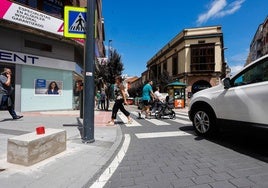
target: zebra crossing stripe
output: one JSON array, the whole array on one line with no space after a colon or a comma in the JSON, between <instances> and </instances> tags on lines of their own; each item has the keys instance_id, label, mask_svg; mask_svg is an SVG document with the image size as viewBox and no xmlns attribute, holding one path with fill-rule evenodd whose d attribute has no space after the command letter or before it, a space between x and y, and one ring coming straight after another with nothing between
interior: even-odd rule
<instances>
[{"instance_id":1,"label":"zebra crossing stripe","mask_svg":"<svg viewBox=\"0 0 268 188\"><path fill-rule=\"evenodd\" d=\"M150 122L158 126L165 125L170 125L170 124L162 120L153 119L156 117L152 116L151 119L148 119L144 118L143 120L149 121ZM137 113L134 112L130 112L134 115L137 116L138 113L136 112Z\"/></svg>"},{"instance_id":2,"label":"zebra crossing stripe","mask_svg":"<svg viewBox=\"0 0 268 188\"><path fill-rule=\"evenodd\" d=\"M176 114L183 115L188 117L188 113L184 112L176 112Z\"/></svg>"},{"instance_id":3,"label":"zebra crossing stripe","mask_svg":"<svg viewBox=\"0 0 268 188\"><path fill-rule=\"evenodd\" d=\"M141 139L146 138L152 138L167 137L172 137L183 136L187 136L192 135L183 131L174 131L172 132L162 132L146 133L139 133L135 134L137 138Z\"/></svg>"},{"instance_id":4,"label":"zebra crossing stripe","mask_svg":"<svg viewBox=\"0 0 268 188\"><path fill-rule=\"evenodd\" d=\"M135 120L137 119L133 118L132 119L133 122L130 124L127 123L128 121L127 117L121 112L118 112L118 116L124 123L126 127L137 127L142 126L140 120ZM185 125L191 125L191 121L188 119L188 116L185 116L176 114L177 119L167 119L174 122ZM166 119L161 120L155 119L152 117L152 119L142 119L143 121L147 121L157 126L163 126L172 125L166 121L164 120ZM137 113L133 112L130 113L136 117L137 115ZM180 118L182 119L178 119L178 117Z\"/></svg>"},{"instance_id":5,"label":"zebra crossing stripe","mask_svg":"<svg viewBox=\"0 0 268 188\"><path fill-rule=\"evenodd\" d=\"M192 122L188 120L178 119L171 119L171 121L174 121L178 123L186 125L190 125L191 123Z\"/></svg>"},{"instance_id":6,"label":"zebra crossing stripe","mask_svg":"<svg viewBox=\"0 0 268 188\"><path fill-rule=\"evenodd\" d=\"M183 118L181 119L189 120L189 117L184 115L176 114L176 117Z\"/></svg>"},{"instance_id":7,"label":"zebra crossing stripe","mask_svg":"<svg viewBox=\"0 0 268 188\"><path fill-rule=\"evenodd\" d=\"M170 123L168 123L162 120L152 119L147 120L154 124L158 126L166 125L170 125Z\"/></svg>"},{"instance_id":8,"label":"zebra crossing stripe","mask_svg":"<svg viewBox=\"0 0 268 188\"><path fill-rule=\"evenodd\" d=\"M132 123L130 124L128 124L128 119L127 118L123 113L119 112L118 115L120 119L124 122L125 126L130 127L134 127L143 126L141 124L132 118Z\"/></svg>"}]
</instances>

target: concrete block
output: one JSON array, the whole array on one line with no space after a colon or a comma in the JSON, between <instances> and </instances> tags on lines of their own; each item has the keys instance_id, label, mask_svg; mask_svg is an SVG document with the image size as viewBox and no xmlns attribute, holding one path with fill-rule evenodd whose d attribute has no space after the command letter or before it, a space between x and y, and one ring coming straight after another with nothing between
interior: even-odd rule
<instances>
[{"instance_id":1,"label":"concrete block","mask_svg":"<svg viewBox=\"0 0 268 188\"><path fill-rule=\"evenodd\" d=\"M55 155L66 150L66 131L61 129L55 129L47 128L45 130L45 134L41 134L39 135L34 132L18 136L13 137L8 139L7 150L7 161L11 163L27 166L29 166Z\"/></svg>"}]
</instances>

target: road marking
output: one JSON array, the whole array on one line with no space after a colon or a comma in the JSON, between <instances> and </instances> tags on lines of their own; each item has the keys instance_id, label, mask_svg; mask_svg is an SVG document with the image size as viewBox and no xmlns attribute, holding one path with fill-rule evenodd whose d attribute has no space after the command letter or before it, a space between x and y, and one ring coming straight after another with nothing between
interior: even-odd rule
<instances>
[{"instance_id":1,"label":"road marking","mask_svg":"<svg viewBox=\"0 0 268 188\"><path fill-rule=\"evenodd\" d=\"M116 170L119 165L123 159L128 149L131 139L130 135L129 134L125 134L125 138L122 146L120 150L117 154L113 161L110 164L106 169L94 183L94 184L91 185L90 188L100 188L104 187L107 182L111 177Z\"/></svg>"},{"instance_id":2,"label":"road marking","mask_svg":"<svg viewBox=\"0 0 268 188\"><path fill-rule=\"evenodd\" d=\"M139 119L144 121L145 120L154 124L158 126L166 125L170 125L170 124L162 120L158 120L154 118L156 117L152 116L151 115L151 119L147 119L145 118ZM134 126L138 126L136 125L137 123L139 127L140 126L142 126L141 124L136 121L132 121L135 123L129 125L125 125L130 127L134 125ZM124 117L121 118L121 116L119 117L123 120ZM144 116L143 113L142 116ZM132 114L134 114L133 112Z\"/></svg>"},{"instance_id":3,"label":"road marking","mask_svg":"<svg viewBox=\"0 0 268 188\"><path fill-rule=\"evenodd\" d=\"M181 115L187 116L188 118L188 113L186 112L176 112L176 114Z\"/></svg>"},{"instance_id":4,"label":"road marking","mask_svg":"<svg viewBox=\"0 0 268 188\"><path fill-rule=\"evenodd\" d=\"M192 124L191 121L187 120L177 119L173 119L170 121L172 121L182 124L187 125L191 125Z\"/></svg>"},{"instance_id":5,"label":"road marking","mask_svg":"<svg viewBox=\"0 0 268 188\"><path fill-rule=\"evenodd\" d=\"M130 127L135 127L142 126L141 121L147 121L157 126L161 126L172 125L164 120L167 120L165 119L160 119L162 120L156 119L155 120L154 116L150 117L153 119L148 119L144 118L137 120L137 121L132 118L133 121L132 124L127 124L128 120L126 116L121 112L119 112L118 115L123 122L124 122L125 126ZM184 113L179 113L181 114L176 114L177 119L171 119L167 118L167 119L175 122L178 123L186 125L191 125L191 121L189 119L187 114L181 115ZM136 116L137 114L137 112L131 112L131 114ZM178 119L179 118L181 119Z\"/></svg>"},{"instance_id":6,"label":"road marking","mask_svg":"<svg viewBox=\"0 0 268 188\"><path fill-rule=\"evenodd\" d=\"M134 127L143 126L141 124L136 121L132 118L132 123L130 124L126 123L128 122L128 118L122 113L120 113L122 112L118 113L118 115L123 122L124 122L125 126L130 127Z\"/></svg>"},{"instance_id":7,"label":"road marking","mask_svg":"<svg viewBox=\"0 0 268 188\"><path fill-rule=\"evenodd\" d=\"M189 117L185 115L176 114L176 117L184 119L189 120Z\"/></svg>"},{"instance_id":8,"label":"road marking","mask_svg":"<svg viewBox=\"0 0 268 188\"><path fill-rule=\"evenodd\" d=\"M186 136L192 135L191 134L181 131L177 131L175 132L163 132L147 133L139 133L135 134L137 138L141 139L144 138L153 138L168 137Z\"/></svg>"},{"instance_id":9,"label":"road marking","mask_svg":"<svg viewBox=\"0 0 268 188\"><path fill-rule=\"evenodd\" d=\"M162 120L153 119L149 119L148 121L158 126L166 125L170 125L170 124Z\"/></svg>"}]
</instances>

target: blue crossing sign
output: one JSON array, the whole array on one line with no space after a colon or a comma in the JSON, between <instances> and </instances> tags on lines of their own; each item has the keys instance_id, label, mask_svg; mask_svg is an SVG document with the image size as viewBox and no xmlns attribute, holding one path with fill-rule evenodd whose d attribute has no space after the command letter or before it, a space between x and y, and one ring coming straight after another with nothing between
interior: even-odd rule
<instances>
[{"instance_id":1,"label":"blue crossing sign","mask_svg":"<svg viewBox=\"0 0 268 188\"><path fill-rule=\"evenodd\" d=\"M77 7L65 6L64 9L64 36L70 38L86 38L86 13L87 9L85 8Z\"/></svg>"}]
</instances>

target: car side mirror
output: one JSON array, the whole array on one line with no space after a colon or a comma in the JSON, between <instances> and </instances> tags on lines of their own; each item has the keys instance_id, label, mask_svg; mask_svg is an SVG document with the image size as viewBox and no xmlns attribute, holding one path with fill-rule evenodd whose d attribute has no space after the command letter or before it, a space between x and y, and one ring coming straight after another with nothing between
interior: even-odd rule
<instances>
[{"instance_id":1,"label":"car side mirror","mask_svg":"<svg viewBox=\"0 0 268 188\"><path fill-rule=\"evenodd\" d=\"M230 78L227 78L223 79L224 90L225 89L229 89L231 87Z\"/></svg>"}]
</instances>

